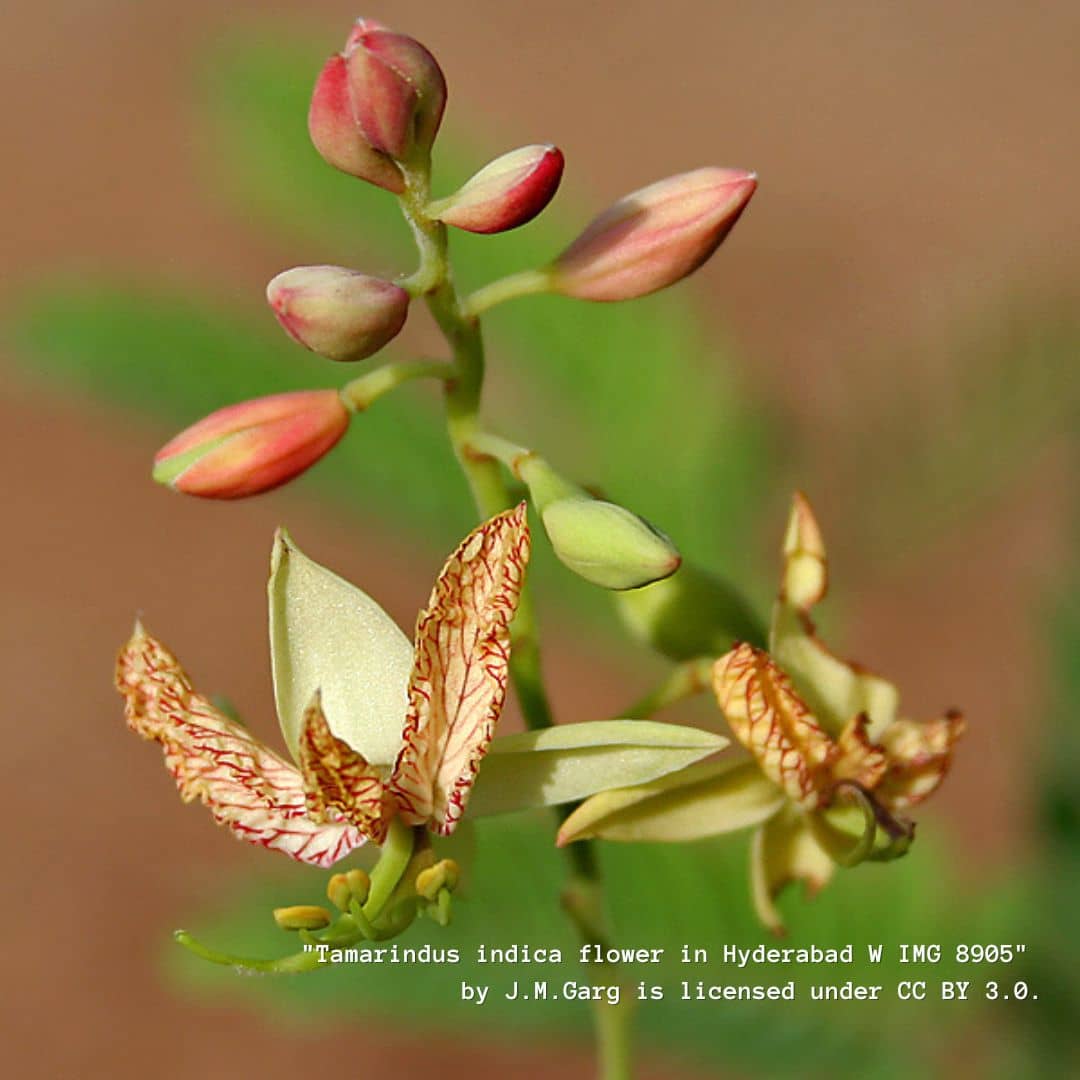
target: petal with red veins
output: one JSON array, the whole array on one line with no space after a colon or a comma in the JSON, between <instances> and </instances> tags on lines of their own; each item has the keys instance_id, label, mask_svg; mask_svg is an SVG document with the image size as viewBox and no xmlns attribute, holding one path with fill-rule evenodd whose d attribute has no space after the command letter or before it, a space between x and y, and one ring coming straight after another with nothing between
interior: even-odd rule
<instances>
[{"instance_id":1,"label":"petal with red veins","mask_svg":"<svg viewBox=\"0 0 1080 1080\"><path fill-rule=\"evenodd\" d=\"M941 719L926 723L896 721L880 738L889 760L889 769L875 794L891 810L901 810L914 805L926 798L940 785L950 766L954 744L964 731L965 721L959 713L950 713Z\"/></svg>"},{"instance_id":2,"label":"petal with red veins","mask_svg":"<svg viewBox=\"0 0 1080 1080\"><path fill-rule=\"evenodd\" d=\"M322 825L307 816L302 775L195 692L181 666L165 647L139 627L118 657L115 684L126 700L126 718L130 729L163 745L166 764L185 802L198 798L210 809L214 819L248 842L282 852L299 861L328 868L366 840L360 831L334 814Z\"/></svg>"},{"instance_id":3,"label":"petal with red veins","mask_svg":"<svg viewBox=\"0 0 1080 1080\"><path fill-rule=\"evenodd\" d=\"M417 623L414 660L402 748L388 784L407 824L429 824L435 832L449 836L462 814L480 762L488 748L505 696L508 675L509 625L515 611L530 550L525 503L500 514L475 529L449 558Z\"/></svg>"},{"instance_id":4,"label":"petal with red veins","mask_svg":"<svg viewBox=\"0 0 1080 1080\"><path fill-rule=\"evenodd\" d=\"M379 771L346 743L331 732L322 708L320 695L316 694L305 712L299 747L299 760L309 816L316 822L326 823L336 816L348 821L374 842L381 844L385 838L388 822L383 813L383 783Z\"/></svg>"},{"instance_id":5,"label":"petal with red veins","mask_svg":"<svg viewBox=\"0 0 1080 1080\"><path fill-rule=\"evenodd\" d=\"M744 643L716 661L713 670L713 683L718 702L735 737L754 755L763 773L779 786L800 806L810 810L825 803L830 785L828 770L836 751L834 743L821 728L807 706L793 690L789 679L764 651Z\"/></svg>"},{"instance_id":6,"label":"petal with red veins","mask_svg":"<svg viewBox=\"0 0 1080 1080\"><path fill-rule=\"evenodd\" d=\"M867 735L868 716L864 713L860 713L852 718L837 740L837 755L832 765L832 776L836 781L851 780L867 789L873 789L884 775L888 766L887 754L882 747L872 744Z\"/></svg>"}]
</instances>

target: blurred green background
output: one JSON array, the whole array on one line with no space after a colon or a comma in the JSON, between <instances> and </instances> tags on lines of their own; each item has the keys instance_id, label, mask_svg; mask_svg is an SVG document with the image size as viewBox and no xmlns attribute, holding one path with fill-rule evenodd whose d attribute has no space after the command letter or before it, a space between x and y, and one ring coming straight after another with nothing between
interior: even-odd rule
<instances>
[{"instance_id":1,"label":"blurred green background","mask_svg":"<svg viewBox=\"0 0 1080 1080\"><path fill-rule=\"evenodd\" d=\"M1060 134L1080 82L1067 41L1080 27L1075 5L1051 4L1030 15L990 3L973 29L958 6L669 4L662 6L376 5L367 12L421 38L440 56L452 90L437 163L440 194L507 147L550 139L567 151L567 178L553 209L522 231L491 239L454 234L452 256L465 289L550 257L590 215L627 189L705 162L756 167L763 185L724 250L685 287L628 305L590 305L533 297L487 317L491 375L486 411L492 426L664 527L687 556L741 582L767 605L786 504L794 486L811 494L833 556L829 638L899 683L912 716L962 706L971 722L952 777L929 806L909 858L844 874L812 904L785 897L793 944L1026 942L1024 962L988 976L1029 981L1039 1000L991 1005L867 1003L739 1006L666 1000L639 1011L644 1076L1064 1076L1077 1067L1078 942L1071 916L1080 900L1077 711L1080 706L1080 565L1075 557L1079 229L1069 179L1079 151ZM285 340L260 298L265 280L290 264L336 262L391 277L412 265L407 236L388 195L329 170L307 144L303 121L313 76L356 14L339 3L169 7L117 2L42 13L19 3L2 18L8 136L2 398L9 612L2 651L13 731L3 770L17 821L3 926L18 975L2 1010L7 1057L24 1076L289 1076L314 1061L378 1062L385 1077L425 1076L451 1052L461 1074L590 1075L586 1006L566 1001L535 1009L459 1004L457 982L579 978L577 970L365 967L280 982L242 980L175 955L167 931L184 924L221 947L271 955L286 948L268 908L320 897L322 876L245 849L177 802L154 754L124 733L107 674L134 611L179 653L202 688L227 694L260 733L274 737L261 594L272 526L285 522L310 554L371 590L407 628L442 557L473 520L430 391L409 386L371 409L330 458L290 489L238 506L202 506L151 488L150 454L175 429L232 400L289 388L338 384L344 374ZM709 947L763 940L749 909L744 838L686 848L605 849L613 922L624 944ZM557 714L566 721L611 716L663 668L624 640L605 596L564 572L540 542L534 568ZM419 926L403 943L571 945L557 906L561 867L541 817L481 823L475 881L450 933ZM866 982L984 977L948 964L917 972L889 960L850 973ZM439 348L428 320L416 310L391 356ZM725 968L689 974L677 963L641 975L674 988L683 977L732 982ZM802 985L831 978L818 969L792 974Z\"/></svg>"}]
</instances>

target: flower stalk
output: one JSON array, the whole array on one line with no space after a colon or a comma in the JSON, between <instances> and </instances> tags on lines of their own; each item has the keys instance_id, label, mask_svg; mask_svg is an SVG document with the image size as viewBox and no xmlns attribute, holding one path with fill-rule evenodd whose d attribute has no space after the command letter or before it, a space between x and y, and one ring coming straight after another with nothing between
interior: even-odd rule
<instances>
[{"instance_id":1,"label":"flower stalk","mask_svg":"<svg viewBox=\"0 0 1080 1080\"><path fill-rule=\"evenodd\" d=\"M484 345L478 316L463 305L451 276L446 225L431 219L426 212L429 192L428 172L405 170L406 190L399 198L400 206L417 242L421 261L416 273L398 283L414 296L423 296L452 353L455 376L445 382L444 396L448 436L481 517L492 516L513 504L490 441L482 440L479 417L485 373ZM551 727L555 721L544 682L537 623L528 582L522 587L511 629L510 674L527 728L534 731ZM563 907L584 943L609 947L599 866L590 843L579 843L566 848L570 872L563 894ZM630 1043L630 1008L595 1002L597 1043L602 1080L626 1080L632 1075ZM556 809L560 823L573 807Z\"/></svg>"}]
</instances>

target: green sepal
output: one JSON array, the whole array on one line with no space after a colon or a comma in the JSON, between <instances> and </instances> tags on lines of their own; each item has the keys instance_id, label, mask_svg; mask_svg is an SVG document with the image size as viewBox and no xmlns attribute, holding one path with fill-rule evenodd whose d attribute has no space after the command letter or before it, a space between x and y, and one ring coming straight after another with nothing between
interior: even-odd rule
<instances>
[{"instance_id":1,"label":"green sepal","mask_svg":"<svg viewBox=\"0 0 1080 1080\"><path fill-rule=\"evenodd\" d=\"M565 821L558 836L559 846L581 839L596 838L633 842L668 842L689 841L739 830L763 823L784 805L785 793L762 774L755 762L738 758L713 762L701 762L646 784L602 792L585 801Z\"/></svg>"},{"instance_id":2,"label":"green sepal","mask_svg":"<svg viewBox=\"0 0 1080 1080\"><path fill-rule=\"evenodd\" d=\"M487 815L576 801L610 788L645 783L686 767L724 748L730 740L706 730L648 721L611 720L579 723L497 738L492 742L471 795L468 811L470 816Z\"/></svg>"}]
</instances>

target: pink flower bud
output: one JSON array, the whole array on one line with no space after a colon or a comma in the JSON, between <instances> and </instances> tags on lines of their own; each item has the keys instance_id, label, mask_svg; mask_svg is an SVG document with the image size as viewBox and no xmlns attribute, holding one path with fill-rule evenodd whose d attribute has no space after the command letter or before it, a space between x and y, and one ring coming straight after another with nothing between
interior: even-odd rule
<instances>
[{"instance_id":1,"label":"pink flower bud","mask_svg":"<svg viewBox=\"0 0 1080 1080\"><path fill-rule=\"evenodd\" d=\"M708 167L662 180L621 199L593 220L584 231L551 265L552 290L578 299L613 301L640 297L669 286L693 272L709 258L733 226L756 188L756 174L742 170Z\"/></svg>"},{"instance_id":2,"label":"pink flower bud","mask_svg":"<svg viewBox=\"0 0 1080 1080\"><path fill-rule=\"evenodd\" d=\"M406 319L410 296L403 289L389 282L348 269L330 266L296 267L278 274L267 286L267 299L281 325L291 337L312 351L337 361L357 361L372 355L399 333Z\"/></svg>"},{"instance_id":3,"label":"pink flower bud","mask_svg":"<svg viewBox=\"0 0 1080 1080\"><path fill-rule=\"evenodd\" d=\"M405 35L393 32L370 20L358 20L347 42L345 53L352 110L360 131L372 148L397 160L406 160L416 151L427 154L439 128L446 101L446 82L440 67L429 51L417 41Z\"/></svg>"},{"instance_id":4,"label":"pink flower bud","mask_svg":"<svg viewBox=\"0 0 1080 1080\"><path fill-rule=\"evenodd\" d=\"M218 410L177 435L158 452L154 460L153 479L177 491L208 498L227 499L257 494L284 484L311 466L335 445L348 427L350 416L336 389L284 393L247 401Z\"/></svg>"},{"instance_id":5,"label":"pink flower bud","mask_svg":"<svg viewBox=\"0 0 1080 1080\"><path fill-rule=\"evenodd\" d=\"M564 161L561 151L552 145L530 145L508 153L489 163L464 184L455 194L431 204L428 208L429 215L446 223L471 232L488 234L510 230L530 221L545 208L555 194L562 176Z\"/></svg>"},{"instance_id":6,"label":"pink flower bud","mask_svg":"<svg viewBox=\"0 0 1080 1080\"><path fill-rule=\"evenodd\" d=\"M313 144L323 158L334 167L397 194L404 192L404 179L399 169L390 158L376 150L366 141L357 123L349 92L349 80L345 56L335 54L326 63L315 85L308 117L308 129Z\"/></svg>"}]
</instances>

